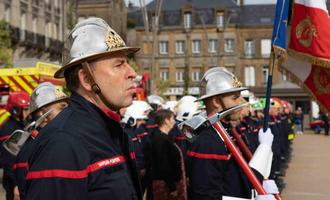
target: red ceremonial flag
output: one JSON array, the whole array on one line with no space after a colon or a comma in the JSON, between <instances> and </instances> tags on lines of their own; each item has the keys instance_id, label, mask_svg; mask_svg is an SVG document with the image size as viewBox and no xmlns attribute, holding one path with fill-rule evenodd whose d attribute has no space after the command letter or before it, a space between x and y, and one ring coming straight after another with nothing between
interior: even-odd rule
<instances>
[{"instance_id":1,"label":"red ceremonial flag","mask_svg":"<svg viewBox=\"0 0 330 200\"><path fill-rule=\"evenodd\" d=\"M322 108L328 112L330 112L330 69L314 65L305 61L301 60L288 56L285 62L282 64L281 69L285 71L290 75L290 79L299 84L303 88L308 91L308 92L313 98Z\"/></svg>"},{"instance_id":2,"label":"red ceremonial flag","mask_svg":"<svg viewBox=\"0 0 330 200\"><path fill-rule=\"evenodd\" d=\"M330 20L327 9L326 5L325 0L294 0L293 11L291 22L291 39L289 45L289 54L291 55L298 56L303 59L307 60L313 64L326 67L330 67Z\"/></svg>"},{"instance_id":3,"label":"red ceremonial flag","mask_svg":"<svg viewBox=\"0 0 330 200\"><path fill-rule=\"evenodd\" d=\"M330 30L330 20L326 6L325 0L294 0L291 22L291 31L289 42L288 49L289 55L285 61L281 66L281 69L285 71L290 75L290 79L297 83L308 92L321 107L328 112L330 112Z\"/></svg>"}]
</instances>

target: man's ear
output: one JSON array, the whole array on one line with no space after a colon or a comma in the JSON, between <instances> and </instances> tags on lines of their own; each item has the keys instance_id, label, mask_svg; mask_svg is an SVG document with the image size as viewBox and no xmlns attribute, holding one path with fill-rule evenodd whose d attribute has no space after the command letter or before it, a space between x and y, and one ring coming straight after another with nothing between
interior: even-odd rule
<instances>
[{"instance_id":1,"label":"man's ear","mask_svg":"<svg viewBox=\"0 0 330 200\"><path fill-rule=\"evenodd\" d=\"M84 69L79 69L78 72L78 76L80 84L80 85L83 89L88 91L92 91L92 90L91 86L90 81Z\"/></svg>"},{"instance_id":2,"label":"man's ear","mask_svg":"<svg viewBox=\"0 0 330 200\"><path fill-rule=\"evenodd\" d=\"M213 98L211 99L213 107L217 110L220 108L223 109L225 108L222 108L221 98L217 96L213 96L215 97L211 97Z\"/></svg>"}]
</instances>

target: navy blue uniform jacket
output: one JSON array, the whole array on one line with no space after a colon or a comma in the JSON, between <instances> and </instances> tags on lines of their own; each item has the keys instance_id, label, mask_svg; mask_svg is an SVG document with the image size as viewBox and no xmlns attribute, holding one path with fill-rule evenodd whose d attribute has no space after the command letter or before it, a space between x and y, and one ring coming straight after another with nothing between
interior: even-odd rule
<instances>
[{"instance_id":1,"label":"navy blue uniform jacket","mask_svg":"<svg viewBox=\"0 0 330 200\"><path fill-rule=\"evenodd\" d=\"M101 200L106 199L125 200L142 199L135 162L131 158L130 153L133 152L132 145L128 137L123 131L118 121L111 119L100 109L79 95L74 93L70 98L69 106L65 109L42 129L35 141L36 143L28 163L30 167L27 177L27 190L26 199L73 200Z\"/></svg>"},{"instance_id":2,"label":"navy blue uniform jacket","mask_svg":"<svg viewBox=\"0 0 330 200\"><path fill-rule=\"evenodd\" d=\"M219 137L214 129L211 126L203 129L191 145L187 154L188 155L187 170L190 181L189 195L189 199L194 200L217 200L222 199L222 196L231 196L243 198L250 198L252 188L243 172L241 170L236 162L227 149L223 140ZM255 171L258 178L262 180L262 175Z\"/></svg>"},{"instance_id":3,"label":"navy blue uniform jacket","mask_svg":"<svg viewBox=\"0 0 330 200\"><path fill-rule=\"evenodd\" d=\"M33 151L34 140L31 136L25 143L23 147L21 149L19 153L16 158L16 162L13 166L14 171L17 182L18 187L20 196L21 199L25 199L26 180L26 176L28 172L29 167L27 162L30 156L32 149Z\"/></svg>"},{"instance_id":4,"label":"navy blue uniform jacket","mask_svg":"<svg viewBox=\"0 0 330 200\"><path fill-rule=\"evenodd\" d=\"M14 162L15 164L16 157L11 154L1 145L0 147L1 159L3 166L4 173L3 176L3 185L6 190L12 192L15 185L17 185L17 180L16 180L13 168ZM10 118L4 123L2 127L0 127L0 138L4 140L1 140L1 143L10 136L10 134L16 130L21 130L25 129L23 123L19 122L12 117L8 117Z\"/></svg>"}]
</instances>

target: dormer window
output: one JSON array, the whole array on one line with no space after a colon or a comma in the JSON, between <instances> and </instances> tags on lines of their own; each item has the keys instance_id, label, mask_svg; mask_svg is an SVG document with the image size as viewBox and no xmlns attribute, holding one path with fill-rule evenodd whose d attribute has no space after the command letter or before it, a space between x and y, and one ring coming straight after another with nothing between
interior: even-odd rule
<instances>
[{"instance_id":1,"label":"dormer window","mask_svg":"<svg viewBox=\"0 0 330 200\"><path fill-rule=\"evenodd\" d=\"M184 28L186 29L190 29L192 25L192 16L191 12L185 12L184 15Z\"/></svg>"},{"instance_id":2,"label":"dormer window","mask_svg":"<svg viewBox=\"0 0 330 200\"><path fill-rule=\"evenodd\" d=\"M217 12L216 18L216 22L217 28L223 28L224 26L224 12L218 11L220 12Z\"/></svg>"}]
</instances>

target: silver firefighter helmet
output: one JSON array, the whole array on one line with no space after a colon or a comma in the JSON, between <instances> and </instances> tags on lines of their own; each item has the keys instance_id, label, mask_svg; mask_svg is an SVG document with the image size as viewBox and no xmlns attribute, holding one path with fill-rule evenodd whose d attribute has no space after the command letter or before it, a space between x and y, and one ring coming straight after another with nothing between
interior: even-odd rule
<instances>
[{"instance_id":1,"label":"silver firefighter helmet","mask_svg":"<svg viewBox=\"0 0 330 200\"><path fill-rule=\"evenodd\" d=\"M140 48L127 47L125 43L121 37L101 18L92 17L78 23L73 29L64 43L64 48L62 54L62 68L57 71L54 75L55 78L64 78L64 71L70 67L78 64L84 61L101 57L120 51L125 51L127 55L133 53L137 52Z\"/></svg>"},{"instance_id":2,"label":"silver firefighter helmet","mask_svg":"<svg viewBox=\"0 0 330 200\"><path fill-rule=\"evenodd\" d=\"M60 89L55 87L52 83L48 82L43 82L45 83L41 83L37 88L36 87L33 91L30 98L30 113L32 114L36 111L45 106L58 101L63 100L68 98Z\"/></svg>"},{"instance_id":3,"label":"silver firefighter helmet","mask_svg":"<svg viewBox=\"0 0 330 200\"><path fill-rule=\"evenodd\" d=\"M221 94L245 90L247 89L246 87L242 87L242 83L236 78L236 76L223 67L216 67L208 70L204 75L201 81L200 88L201 94L202 96L197 100L203 100L210 97Z\"/></svg>"},{"instance_id":4,"label":"silver firefighter helmet","mask_svg":"<svg viewBox=\"0 0 330 200\"><path fill-rule=\"evenodd\" d=\"M147 100L149 104L154 104L159 106L163 106L165 102L163 98L157 95L151 95L147 97Z\"/></svg>"}]
</instances>

